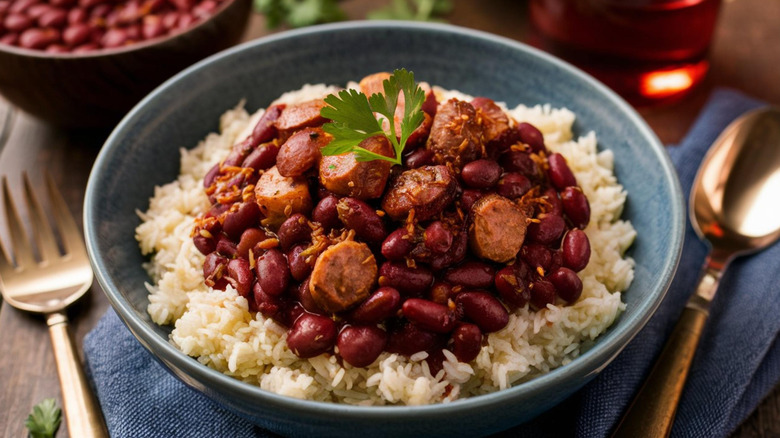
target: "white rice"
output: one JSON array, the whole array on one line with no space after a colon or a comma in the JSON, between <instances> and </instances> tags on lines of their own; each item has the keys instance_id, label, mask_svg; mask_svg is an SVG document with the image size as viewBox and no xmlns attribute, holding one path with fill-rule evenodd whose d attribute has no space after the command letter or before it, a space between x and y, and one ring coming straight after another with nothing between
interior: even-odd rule
<instances>
[{"instance_id":1,"label":"white rice","mask_svg":"<svg viewBox=\"0 0 780 438\"><path fill-rule=\"evenodd\" d=\"M193 149L181 149L181 173L176 181L157 188L146 212L137 212L142 220L135 233L142 252L152 257L146 267L154 283L145 284L149 292L148 312L158 325L174 324L170 342L205 365L269 391L298 398L363 405L407 404L416 405L443 402L504 389L572 361L612 324L625 307L620 295L633 281L634 260L623 256L636 234L630 223L619 219L627 195L613 174L613 155L609 150L598 151L594 132L574 140L571 130L575 115L567 109L553 109L547 105L530 108L521 105L508 111L516 120L530 122L543 132L548 149L564 155L591 205L591 221L586 230L591 242L591 263L579 273L584 285L581 299L571 306L550 306L538 312L523 308L511 314L507 327L488 336L488 341L472 364L461 363L446 349L443 370L432 376L423 351L409 358L385 352L368 368L355 368L338 362L335 356L323 355L309 359L299 359L286 346L286 329L260 313L250 314L247 302L229 286L225 292L206 288L202 272L204 257L194 246L190 237L194 219L210 207L202 185L203 177L214 164L226 156L235 142L248 136L262 110L250 116L240 104L220 117L220 134L211 133ZM294 103L325 96L338 88L307 84L302 90L283 94L276 102ZM462 94L435 88L441 100L454 96L469 98Z\"/></svg>"}]
</instances>

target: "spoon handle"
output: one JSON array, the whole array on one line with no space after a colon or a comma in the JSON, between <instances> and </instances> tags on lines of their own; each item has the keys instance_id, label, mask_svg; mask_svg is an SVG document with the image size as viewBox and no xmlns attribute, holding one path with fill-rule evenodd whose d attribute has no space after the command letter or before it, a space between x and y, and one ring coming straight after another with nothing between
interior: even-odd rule
<instances>
[{"instance_id":1,"label":"spoon handle","mask_svg":"<svg viewBox=\"0 0 780 438\"><path fill-rule=\"evenodd\" d=\"M695 292L689 300L655 364L654 367L613 433L612 438L635 437L669 437L677 408L695 352L709 315L709 304L715 293L725 264L710 257L706 262Z\"/></svg>"}]
</instances>

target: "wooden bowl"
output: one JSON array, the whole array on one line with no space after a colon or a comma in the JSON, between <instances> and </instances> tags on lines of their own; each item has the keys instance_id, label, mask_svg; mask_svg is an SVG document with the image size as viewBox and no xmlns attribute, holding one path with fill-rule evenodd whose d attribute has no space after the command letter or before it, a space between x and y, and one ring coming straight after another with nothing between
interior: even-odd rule
<instances>
[{"instance_id":1,"label":"wooden bowl","mask_svg":"<svg viewBox=\"0 0 780 438\"><path fill-rule=\"evenodd\" d=\"M64 127L104 127L114 125L141 99L165 80L197 61L239 42L246 27L251 11L251 0L230 0L223 3L213 15L184 32L115 49L108 49L82 54L55 54L0 44L0 93L9 101L23 110L47 122Z\"/></svg>"}]
</instances>

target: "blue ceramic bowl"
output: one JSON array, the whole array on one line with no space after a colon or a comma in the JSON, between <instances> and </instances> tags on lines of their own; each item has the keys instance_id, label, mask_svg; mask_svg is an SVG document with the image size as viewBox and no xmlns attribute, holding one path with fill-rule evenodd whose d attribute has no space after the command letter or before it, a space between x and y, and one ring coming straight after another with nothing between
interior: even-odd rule
<instances>
[{"instance_id":1,"label":"blue ceramic bowl","mask_svg":"<svg viewBox=\"0 0 780 438\"><path fill-rule=\"evenodd\" d=\"M662 299L674 274L682 245L684 210L678 181L661 143L635 112L620 98L585 74L552 57L514 41L451 26L383 22L353 23L308 28L257 40L213 56L169 80L141 102L122 121L105 144L95 164L87 188L84 218L89 252L99 281L117 312L139 341L175 376L242 417L280 434L309 436L395 436L478 436L493 433L531 419L576 391L603 369L646 323ZM631 221L639 234L629 253L636 261L635 280L624 296L628 309L592 348L571 363L538 378L503 391L446 404L417 407L358 407L299 400L270 393L214 371L181 353L168 342L169 328L156 326L146 313L147 293L143 285L148 279L133 231L139 221L134 210L146 208L154 186L174 180L179 170L179 147L192 147L209 132L216 131L220 114L245 98L249 110L263 107L280 94L309 83L343 84L377 71L390 70L402 66L412 70L420 80L503 101L510 105L546 103L567 107L576 113L575 135L595 130L601 147L614 151L616 173L629 195L623 218Z\"/></svg>"}]
</instances>

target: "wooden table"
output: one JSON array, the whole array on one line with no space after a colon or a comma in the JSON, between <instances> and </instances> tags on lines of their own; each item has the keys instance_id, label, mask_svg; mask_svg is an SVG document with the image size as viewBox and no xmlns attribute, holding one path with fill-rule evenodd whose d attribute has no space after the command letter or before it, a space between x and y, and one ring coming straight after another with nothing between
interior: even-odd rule
<instances>
[{"instance_id":1,"label":"wooden table","mask_svg":"<svg viewBox=\"0 0 780 438\"><path fill-rule=\"evenodd\" d=\"M641 110L642 114L664 143L676 143L683 137L714 87L731 87L780 105L780 86L776 66L780 56L780 1L754 0L725 1L712 49L712 69L705 83L685 100L672 106ZM42 318L16 310L4 303L0 309L0 435L8 437L27 436L22 423L33 406L44 398L56 397L61 406L59 385L46 327ZM109 131L71 132L49 126L24 114L17 113L10 136L0 158L0 173L8 176L17 198L21 199L19 173L26 169L33 179L40 181L39 169L47 168L59 183L76 219L80 221L84 191L92 163ZM474 1L454 0L455 8L450 23L488 31L520 40L527 37L526 2L509 0ZM734 434L735 437L780 436L780 385ZM109 306L99 286L93 285L92 289L70 312L75 336L80 346L83 338ZM380 0L347 0L342 3L351 18L363 18L367 11L387 2ZM245 36L247 40L267 34L262 16L254 16ZM63 424L57 436L67 437L67 430ZM7 237L4 227L0 235Z\"/></svg>"}]
</instances>

